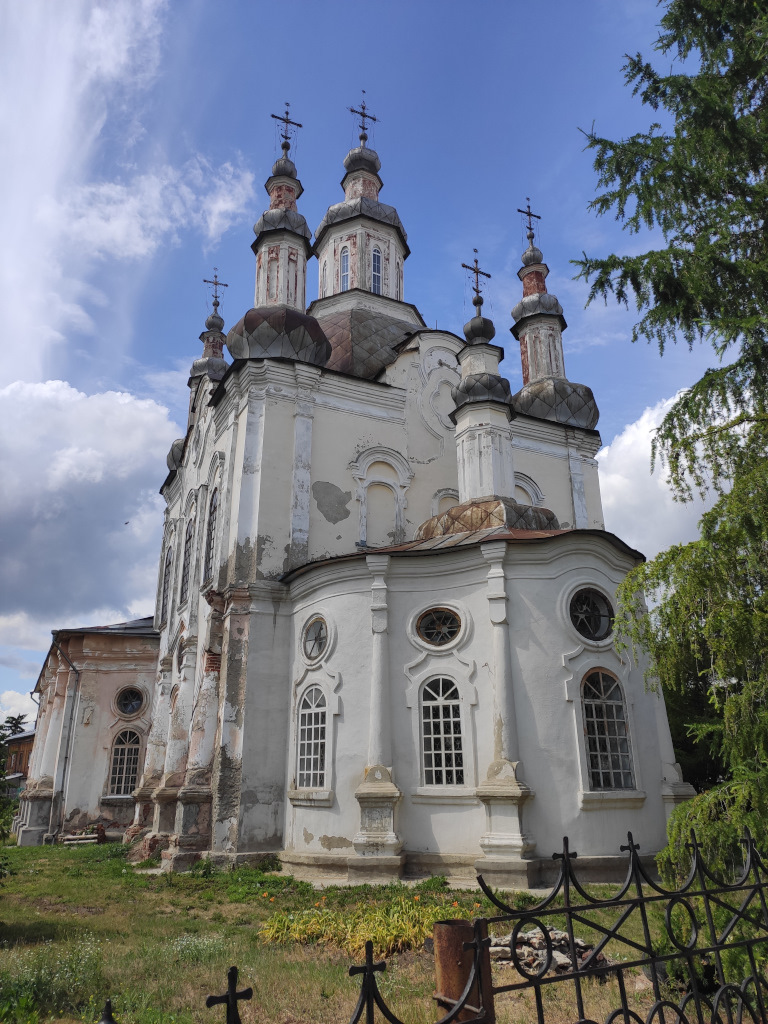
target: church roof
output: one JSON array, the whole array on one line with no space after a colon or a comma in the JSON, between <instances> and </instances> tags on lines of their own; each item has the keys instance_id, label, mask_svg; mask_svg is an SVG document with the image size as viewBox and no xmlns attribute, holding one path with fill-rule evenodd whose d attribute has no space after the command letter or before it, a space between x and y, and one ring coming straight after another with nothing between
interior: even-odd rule
<instances>
[{"instance_id":1,"label":"church roof","mask_svg":"<svg viewBox=\"0 0 768 1024\"><path fill-rule=\"evenodd\" d=\"M382 369L397 359L397 347L411 335L420 329L419 325L394 318L362 307L331 312L324 316L318 316L317 320L331 345L331 354L325 365L329 369L368 379L374 379Z\"/></svg>"},{"instance_id":2,"label":"church roof","mask_svg":"<svg viewBox=\"0 0 768 1024\"><path fill-rule=\"evenodd\" d=\"M461 533L443 535L427 540L406 542L402 544L387 547L365 548L356 553L340 555L309 562L290 571L280 578L286 584L296 577L316 567L341 561L364 558L368 554L420 555L438 553L445 550L475 546L488 541L503 541L514 544L545 543L567 535L578 538L588 536L604 539L623 554L639 562L645 562L645 555L628 545L612 532L599 529L567 529L549 530L509 529L503 526Z\"/></svg>"},{"instance_id":3,"label":"church roof","mask_svg":"<svg viewBox=\"0 0 768 1024\"><path fill-rule=\"evenodd\" d=\"M354 199L342 201L329 207L315 232L315 251L325 231L334 224L352 219L359 216L365 216L373 220L393 226L399 232L404 247L406 258L410 251L407 242L407 234L395 208L365 196L361 196Z\"/></svg>"},{"instance_id":4,"label":"church roof","mask_svg":"<svg viewBox=\"0 0 768 1024\"><path fill-rule=\"evenodd\" d=\"M54 637L58 637L63 634L98 634L141 635L160 635L153 625L154 618L150 616L142 618L103 626L79 627L67 627L52 631Z\"/></svg>"}]
</instances>

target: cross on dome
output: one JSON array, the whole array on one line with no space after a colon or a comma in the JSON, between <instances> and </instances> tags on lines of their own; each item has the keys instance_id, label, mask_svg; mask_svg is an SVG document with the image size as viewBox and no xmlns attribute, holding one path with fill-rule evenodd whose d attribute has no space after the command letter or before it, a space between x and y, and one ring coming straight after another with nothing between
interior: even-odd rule
<instances>
[{"instance_id":1,"label":"cross on dome","mask_svg":"<svg viewBox=\"0 0 768 1024\"><path fill-rule=\"evenodd\" d=\"M272 118L283 123L283 127L280 133L283 140L281 147L286 155L290 148L290 143L291 135L289 126L302 129L303 125L290 119L290 103L286 100L285 105L286 109L284 115L270 114Z\"/></svg>"},{"instance_id":2,"label":"cross on dome","mask_svg":"<svg viewBox=\"0 0 768 1024\"><path fill-rule=\"evenodd\" d=\"M532 218L540 220L541 216L532 212L530 206L530 197L526 197L527 204L526 209L517 208L517 211L526 216L528 221L527 226L528 229L527 234L528 241L532 243L534 238L534 226L532 222Z\"/></svg>"},{"instance_id":3,"label":"cross on dome","mask_svg":"<svg viewBox=\"0 0 768 1024\"><path fill-rule=\"evenodd\" d=\"M479 310L483 303L480 287L480 276L490 279L492 275L480 269L477 257L478 250L476 248L472 250L475 254L474 265L469 265L463 262L460 266L475 275L475 283L473 287L475 294L473 300L473 304L477 307L479 316Z\"/></svg>"},{"instance_id":4,"label":"cross on dome","mask_svg":"<svg viewBox=\"0 0 768 1024\"><path fill-rule=\"evenodd\" d=\"M212 280L206 279L202 280L213 287L213 303L214 311L217 311L219 304L219 288L225 288L229 285L218 280L218 268L214 267L214 274Z\"/></svg>"},{"instance_id":5,"label":"cross on dome","mask_svg":"<svg viewBox=\"0 0 768 1024\"><path fill-rule=\"evenodd\" d=\"M359 110L352 107L348 108L349 112L361 118L360 127L361 133L359 137L362 146L369 139L366 130L366 119L377 124L378 118L368 112L365 100L365 91L363 88L362 92L363 98Z\"/></svg>"}]
</instances>

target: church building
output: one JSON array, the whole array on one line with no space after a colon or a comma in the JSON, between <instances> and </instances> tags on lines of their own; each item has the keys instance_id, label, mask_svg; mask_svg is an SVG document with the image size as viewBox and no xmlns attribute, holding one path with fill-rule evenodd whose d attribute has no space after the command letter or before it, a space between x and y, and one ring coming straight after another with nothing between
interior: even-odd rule
<instances>
[{"instance_id":1,"label":"church building","mask_svg":"<svg viewBox=\"0 0 768 1024\"><path fill-rule=\"evenodd\" d=\"M162 493L167 504L154 621L159 647L146 727L133 729L140 747L129 834L144 854L160 847L166 868L183 868L202 856L234 864L274 852L292 872L370 882L431 873L468 876L479 870L493 885L539 885L566 834L595 879L611 877L630 828L649 854L664 846L666 817L675 804L693 794L676 765L663 699L644 685L644 666L614 648L615 589L642 556L604 528L598 473L598 409L589 387L568 380L563 355L564 310L545 282L549 272L531 226L519 270L520 296L507 326L519 347L524 385L515 395L501 373L495 325L483 315L479 268L475 260L475 314L460 335L427 327L417 306L405 299L409 242L396 208L381 202L381 161L368 142L364 107L359 145L344 158L343 198L329 207L313 235L298 208L303 189L291 156L286 112L283 151L266 183L270 206L255 224L255 305L225 334L217 296L201 337L204 352L191 366L188 430L171 448ZM306 306L307 271L318 273L318 298ZM108 751L101 783L109 790Z\"/></svg>"}]
</instances>

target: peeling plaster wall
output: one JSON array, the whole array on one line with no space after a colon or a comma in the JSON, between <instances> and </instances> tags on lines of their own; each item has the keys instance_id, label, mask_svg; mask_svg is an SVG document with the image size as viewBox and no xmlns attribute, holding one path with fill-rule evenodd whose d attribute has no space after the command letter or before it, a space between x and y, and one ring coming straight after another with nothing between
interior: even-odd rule
<instances>
[{"instance_id":1,"label":"peeling plaster wall","mask_svg":"<svg viewBox=\"0 0 768 1024\"><path fill-rule=\"evenodd\" d=\"M517 731L523 778L535 794L524 806L523 824L536 842L536 856L549 857L567 833L583 855L613 854L630 828L643 836L647 851L664 845L665 817L661 789L666 754L658 720L658 696L645 690L642 666L620 661L610 643L589 644L575 631L568 617L568 596L580 586L597 585L612 594L631 564L607 539L573 535L540 545L509 545L504 563ZM389 611L389 706L391 718L393 777L403 794L396 811L396 828L406 851L480 856L479 839L486 829L485 808L475 793L493 759L493 639L488 606L487 563L477 547L430 557L394 557L387 580ZM309 667L294 641L292 717L286 772L290 789L296 775L296 702L307 685L320 685L329 696L329 806L312 806L298 794L287 808L285 843L299 853L323 853L323 837L354 838L361 816L355 793L365 770L370 707L371 651L370 577L362 560L331 571L326 565L300 577L291 585L295 638L313 614L325 615L332 638L322 663ZM618 675L624 688L633 749L637 797L618 791L597 798L597 806L582 808L582 792L589 790L584 757L577 739L583 732L579 687L584 675L598 666ZM462 694L466 778L464 787L421 787L419 686L438 675L456 680ZM447 652L428 647L414 637L414 622L422 611L447 601L460 612L464 626L460 643Z\"/></svg>"},{"instance_id":2,"label":"peeling plaster wall","mask_svg":"<svg viewBox=\"0 0 768 1024\"><path fill-rule=\"evenodd\" d=\"M65 830L72 830L97 820L116 820L127 825L133 817L132 797L110 797L109 792L112 746L115 737L126 728L136 732L141 736L143 756L149 728L158 643L152 638L97 634L79 634L66 641L67 654L80 670L80 687L74 703L73 733L64 781L64 812ZM127 687L135 687L143 693L144 703L139 715L127 717L118 712L115 700L120 691ZM63 759L64 751L60 746L58 759Z\"/></svg>"}]
</instances>

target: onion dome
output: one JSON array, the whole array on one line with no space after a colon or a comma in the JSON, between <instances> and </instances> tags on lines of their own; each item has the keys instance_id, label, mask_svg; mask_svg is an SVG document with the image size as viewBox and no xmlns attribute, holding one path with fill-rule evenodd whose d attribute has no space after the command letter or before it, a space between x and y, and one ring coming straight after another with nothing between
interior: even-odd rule
<instances>
[{"instance_id":1,"label":"onion dome","mask_svg":"<svg viewBox=\"0 0 768 1024\"><path fill-rule=\"evenodd\" d=\"M190 379L205 375L215 381L221 381L229 365L223 357L223 347L225 339L222 330L225 322L218 312L219 300L215 297L213 303L213 311L207 318L205 322L206 330L200 334L200 339L203 343L203 355L193 362L190 372Z\"/></svg>"},{"instance_id":2,"label":"onion dome","mask_svg":"<svg viewBox=\"0 0 768 1024\"><path fill-rule=\"evenodd\" d=\"M486 402L490 401L512 406L511 387L506 379L495 373L485 372L470 374L463 377L458 385L452 387L451 394L456 409L451 413L451 417L455 423L455 412L463 406L472 403Z\"/></svg>"},{"instance_id":3,"label":"onion dome","mask_svg":"<svg viewBox=\"0 0 768 1024\"><path fill-rule=\"evenodd\" d=\"M495 336L495 327L492 321L482 315L483 297L478 291L472 299L477 314L463 326L464 334L468 345L489 344Z\"/></svg>"},{"instance_id":4,"label":"onion dome","mask_svg":"<svg viewBox=\"0 0 768 1024\"><path fill-rule=\"evenodd\" d=\"M384 185L378 173L382 164L377 153L366 145L368 137L364 129L360 134L360 146L350 150L344 160L345 175L341 183L345 193L345 201L330 206L315 232L315 254L326 231L335 224L362 216L395 228L403 245L405 258L410 254L407 242L407 235L396 209L379 201L379 191Z\"/></svg>"},{"instance_id":5,"label":"onion dome","mask_svg":"<svg viewBox=\"0 0 768 1024\"><path fill-rule=\"evenodd\" d=\"M240 321L228 333L226 343L230 354L236 359L282 358L324 366L331 353L331 346L316 319L289 306L266 306L250 309Z\"/></svg>"},{"instance_id":6,"label":"onion dome","mask_svg":"<svg viewBox=\"0 0 768 1024\"><path fill-rule=\"evenodd\" d=\"M265 188L270 198L270 207L253 226L256 239L253 245L255 251L264 233L286 230L301 236L305 241L305 247L309 252L311 232L304 217L297 211L297 201L303 192L303 187L298 179L295 165L288 155L290 148L290 143L285 137L281 145L283 155L273 164L271 177L265 182Z\"/></svg>"},{"instance_id":7,"label":"onion dome","mask_svg":"<svg viewBox=\"0 0 768 1024\"><path fill-rule=\"evenodd\" d=\"M560 529L559 521L551 510L535 506L519 504L509 499L496 496L492 496L456 505L444 512L429 519L417 529L414 540L419 541L432 540L443 536L492 530L501 533L517 530L542 531L556 531Z\"/></svg>"},{"instance_id":8,"label":"onion dome","mask_svg":"<svg viewBox=\"0 0 768 1024\"><path fill-rule=\"evenodd\" d=\"M171 473L176 472L181 466L185 444L185 438L180 438L173 441L166 460L168 468Z\"/></svg>"},{"instance_id":9,"label":"onion dome","mask_svg":"<svg viewBox=\"0 0 768 1024\"><path fill-rule=\"evenodd\" d=\"M587 429L595 429L599 418L599 410L596 404L593 393L588 386L571 382L563 378L547 377L534 380L525 385L511 400L512 406L516 413Z\"/></svg>"},{"instance_id":10,"label":"onion dome","mask_svg":"<svg viewBox=\"0 0 768 1024\"><path fill-rule=\"evenodd\" d=\"M377 175L381 167L381 162L377 152L369 148L365 144L367 141L367 135L361 132L361 145L350 150L343 162L345 170L349 174L355 171L364 170Z\"/></svg>"}]
</instances>

